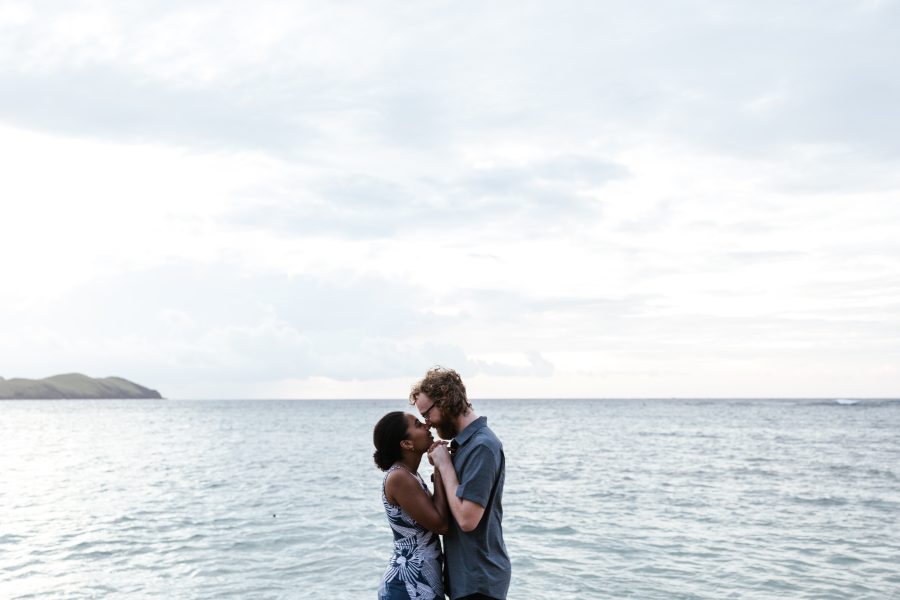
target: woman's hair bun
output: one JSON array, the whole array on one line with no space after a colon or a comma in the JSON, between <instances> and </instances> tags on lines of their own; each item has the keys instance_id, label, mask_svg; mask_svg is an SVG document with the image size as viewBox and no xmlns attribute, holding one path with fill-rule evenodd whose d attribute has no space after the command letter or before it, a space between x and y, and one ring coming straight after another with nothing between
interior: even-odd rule
<instances>
[{"instance_id":1,"label":"woman's hair bun","mask_svg":"<svg viewBox=\"0 0 900 600\"><path fill-rule=\"evenodd\" d=\"M375 448L373 459L378 468L385 471L402 457L400 442L407 438L407 422L406 413L399 411L394 411L383 416L374 427L373 434L373 441Z\"/></svg>"}]
</instances>

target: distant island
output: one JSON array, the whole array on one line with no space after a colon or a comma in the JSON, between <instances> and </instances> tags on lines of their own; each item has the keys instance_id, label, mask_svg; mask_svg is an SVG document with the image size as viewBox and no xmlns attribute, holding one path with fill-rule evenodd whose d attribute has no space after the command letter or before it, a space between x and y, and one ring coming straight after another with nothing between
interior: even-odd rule
<instances>
[{"instance_id":1,"label":"distant island","mask_svg":"<svg viewBox=\"0 0 900 600\"><path fill-rule=\"evenodd\" d=\"M5 379L0 376L0 400L21 399L163 399L158 391L147 388L120 377L92 378L82 374L70 373L35 380L21 378Z\"/></svg>"}]
</instances>

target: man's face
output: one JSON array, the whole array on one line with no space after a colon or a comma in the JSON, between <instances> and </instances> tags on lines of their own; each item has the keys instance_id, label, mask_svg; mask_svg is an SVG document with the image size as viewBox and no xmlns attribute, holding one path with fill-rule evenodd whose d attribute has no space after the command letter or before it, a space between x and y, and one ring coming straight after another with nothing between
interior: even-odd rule
<instances>
[{"instance_id":1,"label":"man's face","mask_svg":"<svg viewBox=\"0 0 900 600\"><path fill-rule=\"evenodd\" d=\"M436 429L440 437L446 440L455 437L458 432L453 423L445 419L440 406L436 403L423 391L416 395L415 404L417 409L425 420L427 426Z\"/></svg>"}]
</instances>

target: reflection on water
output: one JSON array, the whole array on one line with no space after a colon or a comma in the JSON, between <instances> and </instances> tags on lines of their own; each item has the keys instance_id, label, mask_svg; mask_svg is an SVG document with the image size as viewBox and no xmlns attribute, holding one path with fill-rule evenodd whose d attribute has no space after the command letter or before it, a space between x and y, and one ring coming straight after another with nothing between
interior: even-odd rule
<instances>
[{"instance_id":1,"label":"reflection on water","mask_svg":"<svg viewBox=\"0 0 900 600\"><path fill-rule=\"evenodd\" d=\"M607 598L880 598L900 596L900 533L896 516L900 511L900 403L867 401L493 401L474 403L504 442L507 458L504 528L514 571L510 599ZM0 598L224 597L373 599L392 544L380 502L380 474L371 462L371 428L383 413L406 406L398 402L184 402L178 401L0 402Z\"/></svg>"}]
</instances>

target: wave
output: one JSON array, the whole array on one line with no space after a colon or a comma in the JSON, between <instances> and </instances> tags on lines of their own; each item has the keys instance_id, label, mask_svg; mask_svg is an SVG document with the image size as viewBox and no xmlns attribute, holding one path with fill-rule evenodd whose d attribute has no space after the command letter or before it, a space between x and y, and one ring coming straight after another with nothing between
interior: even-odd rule
<instances>
[{"instance_id":1,"label":"wave","mask_svg":"<svg viewBox=\"0 0 900 600\"><path fill-rule=\"evenodd\" d=\"M800 402L794 406L800 407L807 406L853 407L865 407L869 408L876 407L894 406L900 404L900 400L896 399L888 399L876 398L872 399L864 398L835 398L833 399L815 400L807 402Z\"/></svg>"},{"instance_id":2,"label":"wave","mask_svg":"<svg viewBox=\"0 0 900 600\"><path fill-rule=\"evenodd\" d=\"M850 406L858 404L861 402L860 400L839 398L832 401L836 404L844 406Z\"/></svg>"}]
</instances>

